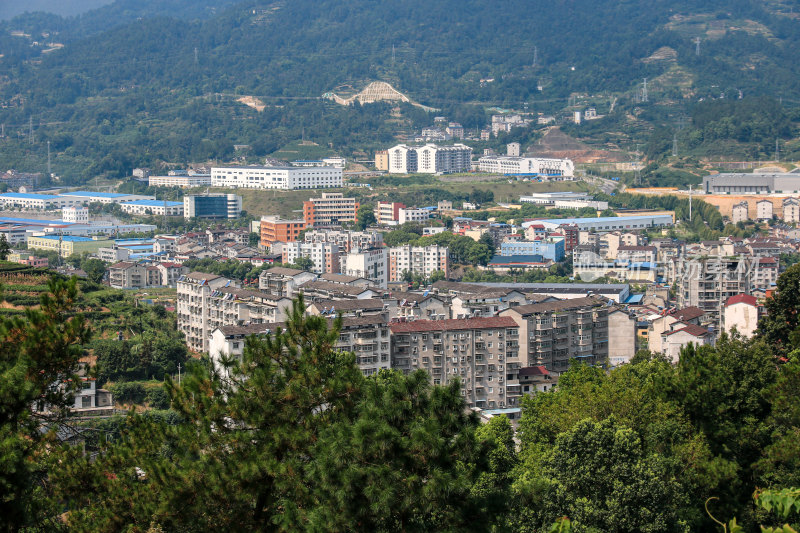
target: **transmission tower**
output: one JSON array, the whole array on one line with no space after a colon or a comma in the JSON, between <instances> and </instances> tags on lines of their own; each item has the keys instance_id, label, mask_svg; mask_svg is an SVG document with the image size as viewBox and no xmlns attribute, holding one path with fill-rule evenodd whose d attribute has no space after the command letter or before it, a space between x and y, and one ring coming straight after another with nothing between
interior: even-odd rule
<instances>
[{"instance_id":1,"label":"transmission tower","mask_svg":"<svg viewBox=\"0 0 800 533\"><path fill-rule=\"evenodd\" d=\"M642 97L642 102L648 102L647 78L644 78L643 82Z\"/></svg>"},{"instance_id":2,"label":"transmission tower","mask_svg":"<svg viewBox=\"0 0 800 533\"><path fill-rule=\"evenodd\" d=\"M678 148L677 133L675 133L673 139L672 155L673 157L677 157L678 153Z\"/></svg>"},{"instance_id":3,"label":"transmission tower","mask_svg":"<svg viewBox=\"0 0 800 533\"><path fill-rule=\"evenodd\" d=\"M33 125L32 114L29 118L29 144L33 144L34 141L33 136Z\"/></svg>"},{"instance_id":4,"label":"transmission tower","mask_svg":"<svg viewBox=\"0 0 800 533\"><path fill-rule=\"evenodd\" d=\"M779 139L776 139L775 146L775 156L776 162L779 162L780 160L779 143Z\"/></svg>"},{"instance_id":5,"label":"transmission tower","mask_svg":"<svg viewBox=\"0 0 800 533\"><path fill-rule=\"evenodd\" d=\"M700 37L696 37L694 41L696 45L696 56L700 56L700 45L701 41Z\"/></svg>"},{"instance_id":6,"label":"transmission tower","mask_svg":"<svg viewBox=\"0 0 800 533\"><path fill-rule=\"evenodd\" d=\"M395 56L396 58L395 51L395 46L393 43L392 48L392 66L394 66L395 62Z\"/></svg>"},{"instance_id":7,"label":"transmission tower","mask_svg":"<svg viewBox=\"0 0 800 533\"><path fill-rule=\"evenodd\" d=\"M194 62L196 66L198 63L198 49L196 46L194 49Z\"/></svg>"},{"instance_id":8,"label":"transmission tower","mask_svg":"<svg viewBox=\"0 0 800 533\"><path fill-rule=\"evenodd\" d=\"M50 141L48 139L47 144L47 157L48 155L47 164L47 169L48 177L52 177L51 164L51 163Z\"/></svg>"},{"instance_id":9,"label":"transmission tower","mask_svg":"<svg viewBox=\"0 0 800 533\"><path fill-rule=\"evenodd\" d=\"M534 49L533 63L533 67L535 68L537 64L538 54L538 47L535 46Z\"/></svg>"}]
</instances>

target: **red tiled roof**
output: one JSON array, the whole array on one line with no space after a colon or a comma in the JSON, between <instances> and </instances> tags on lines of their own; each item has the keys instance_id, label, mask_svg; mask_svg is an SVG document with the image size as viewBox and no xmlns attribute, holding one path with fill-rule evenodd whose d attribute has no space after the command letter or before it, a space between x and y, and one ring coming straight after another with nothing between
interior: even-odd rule
<instances>
[{"instance_id":1,"label":"red tiled roof","mask_svg":"<svg viewBox=\"0 0 800 533\"><path fill-rule=\"evenodd\" d=\"M744 303L753 306L757 306L757 300L755 296L744 294L740 294L729 297L725 305L728 306L739 303Z\"/></svg>"},{"instance_id":2,"label":"red tiled roof","mask_svg":"<svg viewBox=\"0 0 800 533\"><path fill-rule=\"evenodd\" d=\"M698 307L694 306L690 306L683 309L677 310L672 316L676 318L681 321L686 321L691 320L697 318L706 314L703 310Z\"/></svg>"},{"instance_id":3,"label":"red tiled roof","mask_svg":"<svg viewBox=\"0 0 800 533\"><path fill-rule=\"evenodd\" d=\"M408 322L398 322L390 324L391 333L403 333L433 331L481 329L496 328L517 327L517 323L510 317L486 317L484 318L454 319L442 320L419 320Z\"/></svg>"},{"instance_id":4,"label":"red tiled roof","mask_svg":"<svg viewBox=\"0 0 800 533\"><path fill-rule=\"evenodd\" d=\"M762 264L777 264L777 260L773 257L762 257L764 258L760 258L759 263Z\"/></svg>"},{"instance_id":5,"label":"red tiled roof","mask_svg":"<svg viewBox=\"0 0 800 533\"><path fill-rule=\"evenodd\" d=\"M687 324L682 328L668 332L663 335L667 336L672 335L679 332L685 332L693 336L698 337L703 337L709 335L710 333L707 329L696 325L691 324Z\"/></svg>"},{"instance_id":6,"label":"red tiled roof","mask_svg":"<svg viewBox=\"0 0 800 533\"><path fill-rule=\"evenodd\" d=\"M545 366L541 366L526 367L519 369L519 376L536 376L540 375L545 376L550 375L549 371L548 371Z\"/></svg>"}]
</instances>

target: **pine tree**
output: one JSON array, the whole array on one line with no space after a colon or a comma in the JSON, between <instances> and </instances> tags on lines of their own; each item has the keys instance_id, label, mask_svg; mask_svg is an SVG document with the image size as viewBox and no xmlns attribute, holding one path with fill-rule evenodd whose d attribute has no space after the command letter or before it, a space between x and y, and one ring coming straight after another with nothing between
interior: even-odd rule
<instances>
[{"instance_id":1,"label":"pine tree","mask_svg":"<svg viewBox=\"0 0 800 533\"><path fill-rule=\"evenodd\" d=\"M87 341L89 333L84 318L79 314L72 313L77 291L75 280L52 279L49 284L50 293L42 296L40 309L26 308L24 316L0 319L0 446L0 530L15 531L27 527L53 528L56 524L52 521L53 509L45 497L48 467L52 456L47 452L58 446L58 435L63 430L69 404L79 381L75 376L78 360L82 353L80 343Z\"/></svg>"}]
</instances>

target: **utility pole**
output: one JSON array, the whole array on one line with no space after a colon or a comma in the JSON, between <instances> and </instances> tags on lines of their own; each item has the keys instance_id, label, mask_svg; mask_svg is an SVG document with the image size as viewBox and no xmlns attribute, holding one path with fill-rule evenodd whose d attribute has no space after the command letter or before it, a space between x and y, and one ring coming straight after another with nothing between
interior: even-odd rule
<instances>
[{"instance_id":1,"label":"utility pole","mask_svg":"<svg viewBox=\"0 0 800 533\"><path fill-rule=\"evenodd\" d=\"M51 163L50 141L48 139L47 144L47 154L48 158L47 163L47 169L48 177L52 177L51 164Z\"/></svg>"},{"instance_id":2,"label":"utility pole","mask_svg":"<svg viewBox=\"0 0 800 533\"><path fill-rule=\"evenodd\" d=\"M33 123L32 116L33 115L29 116L29 144L33 144L34 141L33 136Z\"/></svg>"},{"instance_id":3,"label":"utility pole","mask_svg":"<svg viewBox=\"0 0 800 533\"><path fill-rule=\"evenodd\" d=\"M181 381L181 363L178 363L178 384L180 387Z\"/></svg>"},{"instance_id":4,"label":"utility pole","mask_svg":"<svg viewBox=\"0 0 800 533\"><path fill-rule=\"evenodd\" d=\"M392 65L394 68L395 62L395 46L393 43L392 48Z\"/></svg>"}]
</instances>

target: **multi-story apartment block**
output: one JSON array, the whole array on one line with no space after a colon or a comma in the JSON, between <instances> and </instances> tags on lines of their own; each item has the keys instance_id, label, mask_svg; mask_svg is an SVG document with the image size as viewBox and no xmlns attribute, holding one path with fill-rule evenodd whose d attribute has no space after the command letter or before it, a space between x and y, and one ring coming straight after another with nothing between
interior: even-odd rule
<instances>
[{"instance_id":1,"label":"multi-story apartment block","mask_svg":"<svg viewBox=\"0 0 800 533\"><path fill-rule=\"evenodd\" d=\"M745 256L724 255L712 256L701 255L676 261L674 277L678 285L678 302L681 307L695 306L706 312L712 324L719 327L724 303L732 296L740 294L749 294L753 283L753 275L758 259Z\"/></svg>"},{"instance_id":2,"label":"multi-story apartment block","mask_svg":"<svg viewBox=\"0 0 800 533\"><path fill-rule=\"evenodd\" d=\"M64 207L62 210L62 219L64 222L80 224L89 224L89 211L88 207L82 206L73 206L71 207Z\"/></svg>"},{"instance_id":3,"label":"multi-story apartment block","mask_svg":"<svg viewBox=\"0 0 800 533\"><path fill-rule=\"evenodd\" d=\"M543 365L549 370L560 372L566 370L571 359L576 358L591 364L605 361L609 354L608 307L602 299L591 297L554 301L511 307L500 312L500 316L513 318L519 329L521 342L520 359L522 366L534 366Z\"/></svg>"},{"instance_id":4,"label":"multi-story apartment block","mask_svg":"<svg viewBox=\"0 0 800 533\"><path fill-rule=\"evenodd\" d=\"M752 285L754 289L763 290L775 289L779 272L779 261L774 257L759 257L753 259L753 266Z\"/></svg>"},{"instance_id":5,"label":"multi-story apartment block","mask_svg":"<svg viewBox=\"0 0 800 533\"><path fill-rule=\"evenodd\" d=\"M619 246L617 250L617 255L616 260L620 263L629 264L646 262L653 263L657 260L658 252L654 246Z\"/></svg>"},{"instance_id":6,"label":"multi-story apartment block","mask_svg":"<svg viewBox=\"0 0 800 533\"><path fill-rule=\"evenodd\" d=\"M290 167L215 167L211 169L211 176L212 186L221 187L268 189L305 189L342 187L343 168L325 166L308 168L288 166Z\"/></svg>"},{"instance_id":7,"label":"multi-story apartment block","mask_svg":"<svg viewBox=\"0 0 800 533\"><path fill-rule=\"evenodd\" d=\"M386 248L358 249L354 248L351 252L342 257L342 273L351 276L355 276L365 278L370 280L381 288L386 288L388 283L388 253Z\"/></svg>"},{"instance_id":8,"label":"multi-story apartment block","mask_svg":"<svg viewBox=\"0 0 800 533\"><path fill-rule=\"evenodd\" d=\"M389 369L391 364L390 333L387 319L383 314L352 318L343 318L336 347L339 351L355 353L356 363L364 375L373 375L382 369ZM221 356L234 357L242 357L246 338L252 335L265 335L285 328L285 323L274 323L272 324L259 324L244 326L220 326L211 333L209 353L216 368L221 369L220 360ZM333 326L333 319L329 319L329 327Z\"/></svg>"},{"instance_id":9,"label":"multi-story apartment block","mask_svg":"<svg viewBox=\"0 0 800 533\"><path fill-rule=\"evenodd\" d=\"M406 245L389 249L389 282L402 281L405 271L428 279L433 272L438 270L443 272L446 279L449 274L449 253L446 247L435 245L420 247Z\"/></svg>"},{"instance_id":10,"label":"multi-story apartment block","mask_svg":"<svg viewBox=\"0 0 800 533\"><path fill-rule=\"evenodd\" d=\"M389 167L389 156L387 150L380 150L375 152L375 162L374 162L376 170L388 171Z\"/></svg>"},{"instance_id":11,"label":"multi-story apartment block","mask_svg":"<svg viewBox=\"0 0 800 533\"><path fill-rule=\"evenodd\" d=\"M242 197L234 194L207 194L203 195L188 195L183 198L185 218L226 219L235 219L240 216L242 209Z\"/></svg>"},{"instance_id":12,"label":"multi-story apartment block","mask_svg":"<svg viewBox=\"0 0 800 533\"><path fill-rule=\"evenodd\" d=\"M773 204L771 200L765 199L761 199L756 204L757 216L757 220L761 221L765 221L772 220L773 216Z\"/></svg>"},{"instance_id":13,"label":"multi-story apartment block","mask_svg":"<svg viewBox=\"0 0 800 533\"><path fill-rule=\"evenodd\" d=\"M284 320L287 308L291 308L291 299L262 292L237 288L232 281L222 277L195 272L181 278L177 283L178 315L178 327L185 334L187 346L194 351L208 352L211 333L221 326L270 323Z\"/></svg>"},{"instance_id":14,"label":"multi-story apartment block","mask_svg":"<svg viewBox=\"0 0 800 533\"><path fill-rule=\"evenodd\" d=\"M109 284L112 288L123 289L133 289L162 286L162 279L161 273L157 267L153 266L149 266L143 263L123 262L119 262L110 266L108 270L109 276Z\"/></svg>"},{"instance_id":15,"label":"multi-story apartment block","mask_svg":"<svg viewBox=\"0 0 800 533\"><path fill-rule=\"evenodd\" d=\"M340 269L340 249L338 245L327 243L299 242L292 242L290 243L285 243L282 248L282 262L286 264L294 264L299 257L309 258L313 264L311 271L319 274L328 273L339 273Z\"/></svg>"},{"instance_id":16,"label":"multi-story apartment block","mask_svg":"<svg viewBox=\"0 0 800 533\"><path fill-rule=\"evenodd\" d=\"M343 222L352 222L356 220L359 203L355 198L344 198L342 193L323 193L321 198L313 198L303 203L304 219L307 227L334 226L340 225Z\"/></svg>"},{"instance_id":17,"label":"multi-story apartment block","mask_svg":"<svg viewBox=\"0 0 800 533\"><path fill-rule=\"evenodd\" d=\"M306 227L305 220L284 220L277 216L262 216L260 224L260 243L262 247L269 247L276 242L295 242L298 238L300 234Z\"/></svg>"},{"instance_id":18,"label":"multi-story apartment block","mask_svg":"<svg viewBox=\"0 0 800 533\"><path fill-rule=\"evenodd\" d=\"M209 332L210 322L209 316L210 308L208 302L213 292L217 289L231 285L231 281L218 275L194 272L180 278L177 283L177 303L176 307L178 318L178 328L184 335L189 349L198 352L204 352L208 350L207 332Z\"/></svg>"},{"instance_id":19,"label":"multi-story apartment block","mask_svg":"<svg viewBox=\"0 0 800 533\"><path fill-rule=\"evenodd\" d=\"M292 298L298 291L299 287L305 283L317 279L317 275L313 273L291 268L278 267L275 267L262 271L259 277L259 289L273 294Z\"/></svg>"},{"instance_id":20,"label":"multi-story apartment block","mask_svg":"<svg viewBox=\"0 0 800 533\"><path fill-rule=\"evenodd\" d=\"M745 222L749 220L749 209L747 200L736 204L732 207L732 214L731 221L735 224L741 222Z\"/></svg>"},{"instance_id":21,"label":"multi-story apartment block","mask_svg":"<svg viewBox=\"0 0 800 533\"><path fill-rule=\"evenodd\" d=\"M398 224L402 225L408 222L426 222L430 217L430 211L423 208L401 208L398 212Z\"/></svg>"},{"instance_id":22,"label":"multi-story apartment block","mask_svg":"<svg viewBox=\"0 0 800 533\"><path fill-rule=\"evenodd\" d=\"M471 170L472 148L462 144L457 144L450 146L442 146L434 144L427 144L423 146L411 147L401 144L389 149L389 173L428 173L432 174L441 173L463 172Z\"/></svg>"},{"instance_id":23,"label":"multi-story apartment block","mask_svg":"<svg viewBox=\"0 0 800 533\"><path fill-rule=\"evenodd\" d=\"M519 346L519 328L511 317L492 317L461 320L417 320L409 322L397 322L390 325L392 336L392 367L408 373L418 369L425 369L435 385L445 385L455 379L460 380L461 392L469 406L484 408L502 408L516 406L521 394L516 375L520 367Z\"/></svg>"},{"instance_id":24,"label":"multi-story apartment block","mask_svg":"<svg viewBox=\"0 0 800 533\"><path fill-rule=\"evenodd\" d=\"M800 223L800 199L793 197L783 199L783 221L787 223Z\"/></svg>"},{"instance_id":25,"label":"multi-story apartment block","mask_svg":"<svg viewBox=\"0 0 800 533\"><path fill-rule=\"evenodd\" d=\"M336 244L343 252L348 252L355 248L362 249L381 247L383 246L383 234L376 231L364 231L360 232L343 230L339 231L333 230L309 230L304 235L305 242Z\"/></svg>"},{"instance_id":26,"label":"multi-story apartment block","mask_svg":"<svg viewBox=\"0 0 800 533\"><path fill-rule=\"evenodd\" d=\"M374 213L378 224L387 225L393 225L398 223L400 216L399 212L406 207L403 203L397 202L379 201L377 205Z\"/></svg>"}]
</instances>

